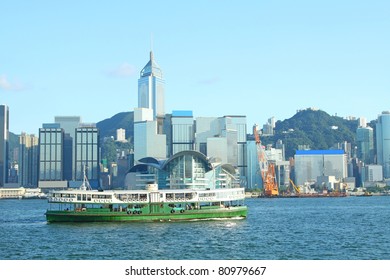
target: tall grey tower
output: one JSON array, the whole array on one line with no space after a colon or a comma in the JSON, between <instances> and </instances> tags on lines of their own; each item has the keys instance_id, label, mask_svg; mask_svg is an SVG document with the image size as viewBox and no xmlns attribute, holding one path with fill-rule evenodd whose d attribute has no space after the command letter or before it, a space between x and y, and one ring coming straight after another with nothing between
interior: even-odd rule
<instances>
[{"instance_id":1,"label":"tall grey tower","mask_svg":"<svg viewBox=\"0 0 390 280\"><path fill-rule=\"evenodd\" d=\"M378 116L378 120L376 126L376 130L377 152L377 160L378 164L383 166L383 174L385 178L390 178L390 111L385 111L380 115Z\"/></svg>"},{"instance_id":2,"label":"tall grey tower","mask_svg":"<svg viewBox=\"0 0 390 280\"><path fill-rule=\"evenodd\" d=\"M153 110L153 115L155 120L159 117L164 116L165 112L164 87L165 83L161 69L155 61L153 56L153 52L151 50L150 55L150 60L140 72L140 77L138 81L138 108L148 108Z\"/></svg>"},{"instance_id":3,"label":"tall grey tower","mask_svg":"<svg viewBox=\"0 0 390 280\"><path fill-rule=\"evenodd\" d=\"M9 138L9 110L7 105L0 105L0 187L4 186L6 182L7 184L8 178L8 160Z\"/></svg>"}]
</instances>

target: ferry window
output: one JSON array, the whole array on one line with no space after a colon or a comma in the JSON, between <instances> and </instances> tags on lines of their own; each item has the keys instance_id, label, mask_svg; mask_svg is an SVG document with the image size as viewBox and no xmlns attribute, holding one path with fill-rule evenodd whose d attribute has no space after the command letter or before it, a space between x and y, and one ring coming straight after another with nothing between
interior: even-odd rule
<instances>
[{"instance_id":1,"label":"ferry window","mask_svg":"<svg viewBox=\"0 0 390 280\"><path fill-rule=\"evenodd\" d=\"M91 195L89 193L87 196L87 201L91 201Z\"/></svg>"},{"instance_id":2,"label":"ferry window","mask_svg":"<svg viewBox=\"0 0 390 280\"><path fill-rule=\"evenodd\" d=\"M184 197L184 193L179 193L175 194L175 199L183 199Z\"/></svg>"},{"instance_id":3,"label":"ferry window","mask_svg":"<svg viewBox=\"0 0 390 280\"><path fill-rule=\"evenodd\" d=\"M81 200L81 194L77 194L77 200Z\"/></svg>"},{"instance_id":4,"label":"ferry window","mask_svg":"<svg viewBox=\"0 0 390 280\"><path fill-rule=\"evenodd\" d=\"M147 200L147 194L140 194L140 200Z\"/></svg>"},{"instance_id":5,"label":"ferry window","mask_svg":"<svg viewBox=\"0 0 390 280\"><path fill-rule=\"evenodd\" d=\"M82 200L85 201L86 201L86 194L82 194Z\"/></svg>"},{"instance_id":6,"label":"ferry window","mask_svg":"<svg viewBox=\"0 0 390 280\"><path fill-rule=\"evenodd\" d=\"M193 198L193 194L191 193L186 193L185 196L186 199L189 200Z\"/></svg>"},{"instance_id":7,"label":"ferry window","mask_svg":"<svg viewBox=\"0 0 390 280\"><path fill-rule=\"evenodd\" d=\"M166 199L172 199L173 198L173 194L169 193L166 194Z\"/></svg>"}]
</instances>

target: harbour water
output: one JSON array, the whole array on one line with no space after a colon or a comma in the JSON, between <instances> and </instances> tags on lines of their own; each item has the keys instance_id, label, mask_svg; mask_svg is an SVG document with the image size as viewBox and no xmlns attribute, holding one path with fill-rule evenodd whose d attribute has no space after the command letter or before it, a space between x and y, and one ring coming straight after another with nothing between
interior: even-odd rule
<instances>
[{"instance_id":1,"label":"harbour water","mask_svg":"<svg viewBox=\"0 0 390 280\"><path fill-rule=\"evenodd\" d=\"M245 259L291 260L390 260L390 196L372 197L317 198L275 199L248 199L246 202L249 208L247 219L240 219L161 223L96 223L74 224L46 224L44 213L47 207L47 201L43 199L19 200L0 200L0 260L160 260L204 260Z\"/></svg>"}]
</instances>

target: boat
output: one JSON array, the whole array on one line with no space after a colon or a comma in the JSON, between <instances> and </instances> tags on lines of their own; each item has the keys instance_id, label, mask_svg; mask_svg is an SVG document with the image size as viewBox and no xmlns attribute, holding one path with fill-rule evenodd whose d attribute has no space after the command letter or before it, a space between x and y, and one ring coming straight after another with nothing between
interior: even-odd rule
<instances>
[{"instance_id":1,"label":"boat","mask_svg":"<svg viewBox=\"0 0 390 280\"><path fill-rule=\"evenodd\" d=\"M247 215L247 207L244 203L245 196L245 192L244 188L197 189L159 189L157 184L152 182L146 185L144 190L92 190L85 179L79 189L71 189L51 191L48 195L49 208L45 213L47 222L51 223L56 222L113 222L180 221L227 218L245 218Z\"/></svg>"}]
</instances>

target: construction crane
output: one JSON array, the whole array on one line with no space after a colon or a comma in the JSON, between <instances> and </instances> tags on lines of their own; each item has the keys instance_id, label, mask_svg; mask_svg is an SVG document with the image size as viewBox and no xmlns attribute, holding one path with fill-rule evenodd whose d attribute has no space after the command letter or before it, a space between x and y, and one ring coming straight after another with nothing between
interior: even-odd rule
<instances>
[{"instance_id":1,"label":"construction crane","mask_svg":"<svg viewBox=\"0 0 390 280\"><path fill-rule=\"evenodd\" d=\"M267 157L264 149L261 143L260 137L256 128L254 125L253 129L253 133L255 137L256 144L258 157L259 169L263 183L264 193L265 196L270 197L279 195L278 185L277 185L275 173L275 167L274 163L270 162Z\"/></svg>"},{"instance_id":2,"label":"construction crane","mask_svg":"<svg viewBox=\"0 0 390 280\"><path fill-rule=\"evenodd\" d=\"M299 194L300 193L300 189L295 185L293 181L289 178L289 180L293 187L296 193Z\"/></svg>"}]
</instances>

